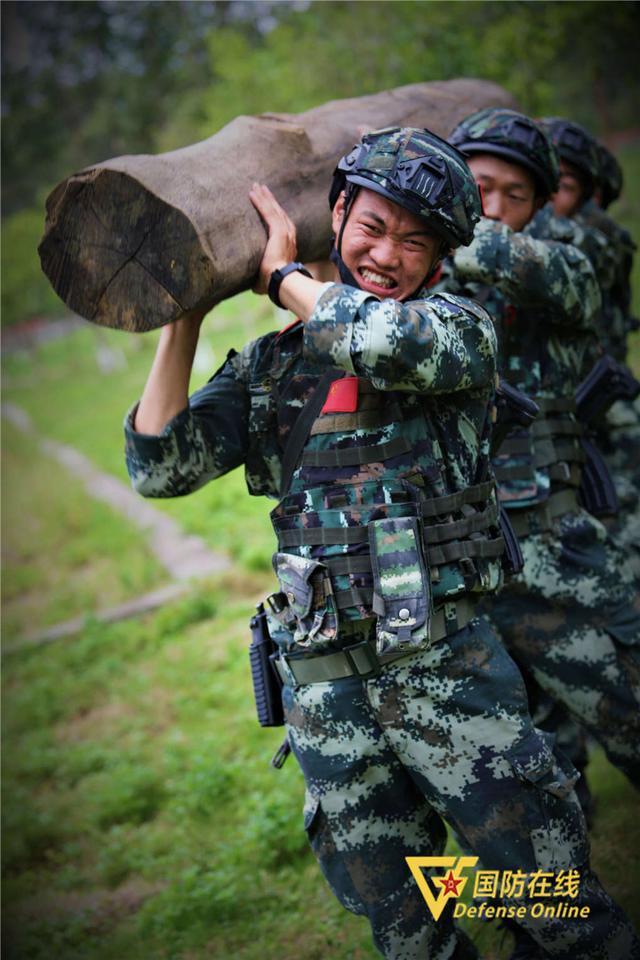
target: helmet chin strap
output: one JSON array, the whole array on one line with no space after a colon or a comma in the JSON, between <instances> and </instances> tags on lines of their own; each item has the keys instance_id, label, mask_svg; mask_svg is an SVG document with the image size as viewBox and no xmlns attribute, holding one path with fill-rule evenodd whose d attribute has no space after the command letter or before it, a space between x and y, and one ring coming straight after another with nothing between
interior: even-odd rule
<instances>
[{"instance_id":1,"label":"helmet chin strap","mask_svg":"<svg viewBox=\"0 0 640 960\"><path fill-rule=\"evenodd\" d=\"M337 239L334 239L329 256L330 261L336 266L342 283L349 286L360 288L360 283L344 262L341 253L343 235L349 211L359 188L353 188L345 190L345 201L342 220ZM399 302L405 302L415 298L427 285L436 272L438 267L446 252L447 244L442 240L439 252L430 269L417 288Z\"/></svg>"}]
</instances>

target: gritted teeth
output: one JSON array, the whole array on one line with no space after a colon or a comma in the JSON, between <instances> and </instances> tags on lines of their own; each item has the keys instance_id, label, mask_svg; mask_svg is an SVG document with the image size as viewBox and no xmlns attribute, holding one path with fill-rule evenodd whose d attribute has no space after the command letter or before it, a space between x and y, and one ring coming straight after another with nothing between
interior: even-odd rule
<instances>
[{"instance_id":1,"label":"gritted teeth","mask_svg":"<svg viewBox=\"0 0 640 960\"><path fill-rule=\"evenodd\" d=\"M377 273L367 268L361 268L360 271L361 276L367 281L388 289L396 286L395 281L390 278Z\"/></svg>"}]
</instances>

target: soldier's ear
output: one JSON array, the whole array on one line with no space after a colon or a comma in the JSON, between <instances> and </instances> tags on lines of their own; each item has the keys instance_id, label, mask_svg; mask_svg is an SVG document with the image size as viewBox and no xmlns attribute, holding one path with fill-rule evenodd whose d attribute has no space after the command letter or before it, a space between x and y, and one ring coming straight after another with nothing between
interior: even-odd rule
<instances>
[{"instance_id":1,"label":"soldier's ear","mask_svg":"<svg viewBox=\"0 0 640 960\"><path fill-rule=\"evenodd\" d=\"M545 206L549 198L544 197L537 195L534 200L534 214L536 213Z\"/></svg>"},{"instance_id":2,"label":"soldier's ear","mask_svg":"<svg viewBox=\"0 0 640 960\"><path fill-rule=\"evenodd\" d=\"M340 193L332 211L332 228L334 235L338 235L344 215L345 199L345 192L343 189Z\"/></svg>"}]
</instances>

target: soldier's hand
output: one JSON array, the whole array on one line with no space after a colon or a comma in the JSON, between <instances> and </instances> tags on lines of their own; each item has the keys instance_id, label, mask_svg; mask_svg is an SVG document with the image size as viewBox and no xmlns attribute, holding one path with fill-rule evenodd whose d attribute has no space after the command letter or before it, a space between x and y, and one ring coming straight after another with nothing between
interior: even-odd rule
<instances>
[{"instance_id":1,"label":"soldier's hand","mask_svg":"<svg viewBox=\"0 0 640 960\"><path fill-rule=\"evenodd\" d=\"M249 194L251 201L267 227L268 239L259 268L258 279L254 287L254 292L262 294L266 293L271 275L274 270L297 258L297 238L295 226L285 211L280 205L269 188L255 182Z\"/></svg>"}]
</instances>

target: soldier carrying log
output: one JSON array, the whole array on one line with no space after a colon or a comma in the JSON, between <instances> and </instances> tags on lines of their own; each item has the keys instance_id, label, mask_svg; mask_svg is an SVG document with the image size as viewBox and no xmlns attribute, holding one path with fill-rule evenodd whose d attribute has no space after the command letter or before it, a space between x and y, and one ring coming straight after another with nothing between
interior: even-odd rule
<instances>
[{"instance_id":1,"label":"soldier carrying log","mask_svg":"<svg viewBox=\"0 0 640 960\"><path fill-rule=\"evenodd\" d=\"M574 903L588 912L577 919L532 909L530 887L521 898L503 897L545 956L599 960L640 957L640 945L623 913L606 894L590 868L583 817L573 791L575 771L554 755L551 738L532 727L521 675L486 620L476 617L478 601L500 588L504 548L489 450L497 346L492 320L480 305L451 293L429 294L424 288L449 249L470 244L481 209L475 181L461 153L427 130L404 127L367 134L337 165L331 189L334 276L330 282L318 282L297 260L296 229L267 186L255 185L250 196L269 233L259 266L257 290L292 312L295 323L230 353L223 367L192 397L186 393L203 311L190 311L164 328L143 397L126 418L127 465L133 484L144 497L180 496L244 463L249 491L278 499L271 515L278 545L272 562L280 585L268 604L288 736L307 786L304 820L311 846L335 895L348 910L368 917L376 947L389 960L448 960L480 956L454 922L449 905L438 919L427 908L405 858L443 854L446 819L487 870L537 872L577 871L581 879Z\"/></svg>"}]
</instances>

